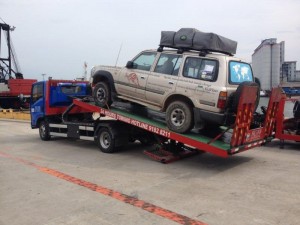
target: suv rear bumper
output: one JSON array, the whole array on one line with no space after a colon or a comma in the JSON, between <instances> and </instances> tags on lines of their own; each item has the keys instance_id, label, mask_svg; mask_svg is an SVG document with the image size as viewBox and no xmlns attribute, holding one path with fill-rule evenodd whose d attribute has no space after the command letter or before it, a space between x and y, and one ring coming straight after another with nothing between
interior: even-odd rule
<instances>
[{"instance_id":1,"label":"suv rear bumper","mask_svg":"<svg viewBox=\"0 0 300 225\"><path fill-rule=\"evenodd\" d=\"M228 122L233 120L231 119L229 119L233 117L233 115L229 115L225 113L219 113L208 111L202 110L198 108L194 108L194 118L196 128L197 126L198 125L203 124L203 121L210 123L221 125L223 125Z\"/></svg>"}]
</instances>

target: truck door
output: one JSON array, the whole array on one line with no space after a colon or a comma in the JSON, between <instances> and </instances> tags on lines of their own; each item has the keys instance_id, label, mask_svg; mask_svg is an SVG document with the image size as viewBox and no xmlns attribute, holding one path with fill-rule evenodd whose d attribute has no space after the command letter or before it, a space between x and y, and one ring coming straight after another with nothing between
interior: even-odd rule
<instances>
[{"instance_id":1,"label":"truck door","mask_svg":"<svg viewBox=\"0 0 300 225\"><path fill-rule=\"evenodd\" d=\"M45 116L45 105L44 90L44 86L45 82L39 82L33 84L31 92L30 105L31 123L32 128L36 128L38 124L37 123L38 119Z\"/></svg>"},{"instance_id":2,"label":"truck door","mask_svg":"<svg viewBox=\"0 0 300 225\"><path fill-rule=\"evenodd\" d=\"M143 52L137 56L132 62L133 62L133 68L126 68L126 67L121 70L120 73L117 84L117 89L120 94L125 96L129 96L130 98L134 98L138 99L145 100L145 88L147 80L156 57L157 52Z\"/></svg>"},{"instance_id":3,"label":"truck door","mask_svg":"<svg viewBox=\"0 0 300 225\"><path fill-rule=\"evenodd\" d=\"M153 72L149 75L146 86L146 100L156 104L161 105L168 96L174 92L175 92L178 79L178 75L182 59L181 55L174 54L170 54L162 53L160 56L155 68Z\"/></svg>"}]
</instances>

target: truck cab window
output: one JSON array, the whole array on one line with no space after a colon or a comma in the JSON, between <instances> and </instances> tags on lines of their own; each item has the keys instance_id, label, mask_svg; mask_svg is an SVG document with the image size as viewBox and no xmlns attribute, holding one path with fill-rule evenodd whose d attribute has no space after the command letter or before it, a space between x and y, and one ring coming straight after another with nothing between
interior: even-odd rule
<instances>
[{"instance_id":1,"label":"truck cab window","mask_svg":"<svg viewBox=\"0 0 300 225\"><path fill-rule=\"evenodd\" d=\"M34 103L42 97L43 97L43 84L41 83L39 84L37 84L33 87L32 92L32 103Z\"/></svg>"}]
</instances>

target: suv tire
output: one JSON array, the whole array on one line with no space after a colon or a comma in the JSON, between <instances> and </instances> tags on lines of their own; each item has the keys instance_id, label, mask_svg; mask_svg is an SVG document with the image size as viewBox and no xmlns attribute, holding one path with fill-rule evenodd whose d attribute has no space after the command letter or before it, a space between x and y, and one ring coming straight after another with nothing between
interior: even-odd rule
<instances>
[{"instance_id":1,"label":"suv tire","mask_svg":"<svg viewBox=\"0 0 300 225\"><path fill-rule=\"evenodd\" d=\"M109 107L112 103L111 96L111 92L109 86L104 82L101 82L97 83L94 89L93 94L94 100L96 104L97 105L101 107Z\"/></svg>"},{"instance_id":2,"label":"suv tire","mask_svg":"<svg viewBox=\"0 0 300 225\"><path fill-rule=\"evenodd\" d=\"M166 114L166 122L169 129L175 132L181 133L185 133L191 130L193 126L194 122L193 119L193 115L191 106L184 102L180 101L174 101L167 107Z\"/></svg>"}]
</instances>

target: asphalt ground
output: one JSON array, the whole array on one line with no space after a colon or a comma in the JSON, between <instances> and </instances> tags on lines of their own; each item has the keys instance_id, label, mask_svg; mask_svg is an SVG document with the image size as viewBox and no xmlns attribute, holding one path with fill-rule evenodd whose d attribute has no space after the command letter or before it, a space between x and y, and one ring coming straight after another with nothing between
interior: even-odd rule
<instances>
[{"instance_id":1,"label":"asphalt ground","mask_svg":"<svg viewBox=\"0 0 300 225\"><path fill-rule=\"evenodd\" d=\"M28 122L23 122L0 120L0 225L18 225L101 224L147 224L167 224L254 225L298 225L300 220L300 143L287 142L284 149L279 149L279 141L274 141L266 146L256 148L225 159L209 154L202 154L169 164L161 164L148 158L143 154L144 146L137 142L124 147L116 154L105 154L99 151L96 145L92 142L55 138L50 141L41 141L38 134L38 130L32 130Z\"/></svg>"}]
</instances>

